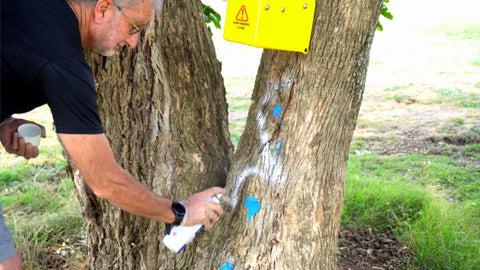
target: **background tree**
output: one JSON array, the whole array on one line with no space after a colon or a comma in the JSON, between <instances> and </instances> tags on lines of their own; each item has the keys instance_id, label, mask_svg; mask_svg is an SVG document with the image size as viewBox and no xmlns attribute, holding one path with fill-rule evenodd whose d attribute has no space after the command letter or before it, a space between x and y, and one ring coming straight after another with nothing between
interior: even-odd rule
<instances>
[{"instance_id":1,"label":"background tree","mask_svg":"<svg viewBox=\"0 0 480 270\"><path fill-rule=\"evenodd\" d=\"M349 149L364 89L370 49L383 0L335 0L317 3L309 55L265 49L259 68L246 127L234 157L227 180L227 189L232 199L232 210L208 233L203 233L180 255L173 255L162 246L163 225L124 212L91 195L77 174L75 180L87 227L87 254L91 269L216 269L228 262L238 269L335 269L336 242L343 203L345 177ZM124 52L113 60L90 55L98 85L102 120L118 161L135 176L158 193L173 198L181 198L213 184L223 184L229 167L232 148L228 135L225 93L218 63L202 12L200 2L166 0L162 15L158 14L143 35L141 45L133 52ZM260 204L259 212L248 221L244 203L247 198L256 198Z\"/></svg>"}]
</instances>

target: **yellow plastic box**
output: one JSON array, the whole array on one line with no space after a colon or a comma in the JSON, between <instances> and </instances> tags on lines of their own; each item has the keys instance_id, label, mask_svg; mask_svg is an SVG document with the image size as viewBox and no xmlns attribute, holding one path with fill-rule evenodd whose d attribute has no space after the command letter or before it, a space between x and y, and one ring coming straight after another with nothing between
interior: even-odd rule
<instances>
[{"instance_id":1,"label":"yellow plastic box","mask_svg":"<svg viewBox=\"0 0 480 270\"><path fill-rule=\"evenodd\" d=\"M294 0L228 0L225 22L224 39L231 41L258 47L299 52L306 54L308 53L315 9L315 0L304 0L302 1Z\"/></svg>"}]
</instances>

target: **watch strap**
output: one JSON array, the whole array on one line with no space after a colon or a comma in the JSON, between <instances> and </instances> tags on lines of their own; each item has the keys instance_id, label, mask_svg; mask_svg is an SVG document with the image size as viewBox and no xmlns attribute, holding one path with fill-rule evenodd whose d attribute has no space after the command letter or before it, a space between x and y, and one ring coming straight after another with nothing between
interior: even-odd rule
<instances>
[{"instance_id":1,"label":"watch strap","mask_svg":"<svg viewBox=\"0 0 480 270\"><path fill-rule=\"evenodd\" d=\"M165 233L169 235L173 226L179 226L182 222L186 215L186 207L180 202L173 202L172 205L172 212L173 212L175 216L175 220L171 223L169 223L165 224Z\"/></svg>"},{"instance_id":2,"label":"watch strap","mask_svg":"<svg viewBox=\"0 0 480 270\"><path fill-rule=\"evenodd\" d=\"M175 221L170 224L174 226L179 226L182 222L185 216L186 212L186 207L180 202L173 202L172 205L172 210L175 215Z\"/></svg>"}]
</instances>

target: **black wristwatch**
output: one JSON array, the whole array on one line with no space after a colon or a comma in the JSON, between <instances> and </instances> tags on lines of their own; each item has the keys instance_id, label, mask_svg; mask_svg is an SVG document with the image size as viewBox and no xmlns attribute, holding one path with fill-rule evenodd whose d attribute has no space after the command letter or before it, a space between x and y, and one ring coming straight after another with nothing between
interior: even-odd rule
<instances>
[{"instance_id":1,"label":"black wristwatch","mask_svg":"<svg viewBox=\"0 0 480 270\"><path fill-rule=\"evenodd\" d=\"M182 203L178 202L173 202L172 206L172 210L175 215L175 219L173 223L171 223L171 225L176 226L180 225L186 213L186 209L184 205Z\"/></svg>"},{"instance_id":2,"label":"black wristwatch","mask_svg":"<svg viewBox=\"0 0 480 270\"><path fill-rule=\"evenodd\" d=\"M169 224L166 224L166 234L170 234L170 233L172 226L179 226L182 222L184 218L186 213L186 209L185 207L182 203L178 202L173 202L172 206L172 210L175 215L175 221Z\"/></svg>"}]
</instances>

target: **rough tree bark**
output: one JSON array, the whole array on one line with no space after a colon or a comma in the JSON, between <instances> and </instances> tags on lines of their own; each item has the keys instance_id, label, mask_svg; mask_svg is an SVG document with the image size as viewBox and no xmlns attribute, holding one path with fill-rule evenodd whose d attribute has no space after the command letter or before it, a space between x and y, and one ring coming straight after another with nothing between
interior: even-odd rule
<instances>
[{"instance_id":1,"label":"rough tree bark","mask_svg":"<svg viewBox=\"0 0 480 270\"><path fill-rule=\"evenodd\" d=\"M232 198L232 210L219 221L210 232L203 233L179 255L173 255L162 246L163 225L130 215L93 196L83 185L78 175L75 179L87 226L87 254L91 269L217 269L226 263L232 263L236 269L335 269L337 235L342 211L348 152L364 90L370 47L383 0L334 0L317 2L311 45L309 54L265 50L258 73L246 127L228 173L227 190ZM228 138L226 109L223 84L211 41L206 30L198 1L166 0L162 19L157 16L145 33L137 51L123 53L114 60L90 56L99 85L99 102L106 132L111 142L118 161L157 193L176 198L183 197L211 185L223 183L230 163L231 144ZM259 212L249 222L243 202L250 196L258 199L261 205Z\"/></svg>"},{"instance_id":2,"label":"rough tree bark","mask_svg":"<svg viewBox=\"0 0 480 270\"><path fill-rule=\"evenodd\" d=\"M264 50L259 68L245 131L240 140L227 181L234 208L209 234L205 234L198 247L195 268L217 269L226 263L231 263L238 269L336 269L337 236L342 214L348 153L364 91L370 49L383 0L335 0L317 2L310 52L306 55L288 52ZM249 223L243 202L250 196L257 198L262 206Z\"/></svg>"},{"instance_id":3,"label":"rough tree bark","mask_svg":"<svg viewBox=\"0 0 480 270\"><path fill-rule=\"evenodd\" d=\"M212 40L206 28L200 1L165 0L162 13L157 12L148 27L142 34L137 48L133 50L124 49L118 56L106 58L92 52L87 53L97 84L99 110L106 134L111 144L116 160L137 179L160 195L178 200L211 186L224 186L233 150L228 130L228 117L225 91L220 64L216 57ZM177 258L168 251L161 242L164 232L164 224L129 214L98 198L85 186L81 177L72 165L71 169L85 221L86 237L86 255L91 269L173 269Z\"/></svg>"}]
</instances>

